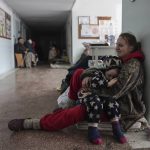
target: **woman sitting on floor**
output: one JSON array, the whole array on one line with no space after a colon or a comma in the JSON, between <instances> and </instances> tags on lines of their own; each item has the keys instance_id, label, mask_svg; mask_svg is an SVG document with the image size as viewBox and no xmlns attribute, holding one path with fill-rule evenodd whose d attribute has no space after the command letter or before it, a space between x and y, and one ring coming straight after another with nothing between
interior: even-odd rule
<instances>
[{"instance_id":1,"label":"woman sitting on floor","mask_svg":"<svg viewBox=\"0 0 150 150\"><path fill-rule=\"evenodd\" d=\"M135 36L129 33L122 33L119 37L117 41L116 47L116 51L119 58L123 60L123 64L118 77L118 82L114 86L113 91L109 91L114 99L118 102L120 106L121 120L121 125L126 132L136 121L144 116L146 110L143 101L143 88L144 78L142 62L144 61L144 57L141 51L137 46L137 42ZM44 116L40 119L17 119L11 120L8 124L9 129L15 131L23 130L28 129L40 129L50 131L56 131L67 127L73 125L86 119L87 113L86 109L84 105L78 105L71 108L61 110ZM82 85L86 86L90 82L90 78L88 76L81 85L81 80L80 76L85 70L81 69L76 71L71 79L70 84L70 90L68 96L71 102L78 99L78 93ZM114 127L114 134L118 138L116 130L117 131L121 129L117 127ZM95 136L91 139L94 140ZM119 141L121 140L117 138Z\"/></svg>"}]
</instances>

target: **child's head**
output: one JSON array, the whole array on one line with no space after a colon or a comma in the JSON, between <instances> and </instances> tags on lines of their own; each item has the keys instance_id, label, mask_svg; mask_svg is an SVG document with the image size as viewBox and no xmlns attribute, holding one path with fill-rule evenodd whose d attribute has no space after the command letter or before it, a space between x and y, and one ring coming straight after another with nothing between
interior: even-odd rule
<instances>
[{"instance_id":1,"label":"child's head","mask_svg":"<svg viewBox=\"0 0 150 150\"><path fill-rule=\"evenodd\" d=\"M105 75L106 79L110 81L112 79L117 77L119 73L119 68L115 67L114 68L110 68L105 71Z\"/></svg>"}]
</instances>

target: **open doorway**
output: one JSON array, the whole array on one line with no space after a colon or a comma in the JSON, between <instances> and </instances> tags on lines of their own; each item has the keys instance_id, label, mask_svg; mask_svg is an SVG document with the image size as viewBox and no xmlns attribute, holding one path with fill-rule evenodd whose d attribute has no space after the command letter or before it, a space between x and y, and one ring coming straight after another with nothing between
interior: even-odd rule
<instances>
[{"instance_id":1,"label":"open doorway","mask_svg":"<svg viewBox=\"0 0 150 150\"><path fill-rule=\"evenodd\" d=\"M57 58L60 59L63 57L66 49L66 36L65 32L59 31L54 31L56 32L50 31L36 31L32 30L32 37L36 44L36 48L38 56L39 56L39 60L44 63L48 63L49 57L49 52L52 46L55 46L58 51L58 55Z\"/></svg>"}]
</instances>

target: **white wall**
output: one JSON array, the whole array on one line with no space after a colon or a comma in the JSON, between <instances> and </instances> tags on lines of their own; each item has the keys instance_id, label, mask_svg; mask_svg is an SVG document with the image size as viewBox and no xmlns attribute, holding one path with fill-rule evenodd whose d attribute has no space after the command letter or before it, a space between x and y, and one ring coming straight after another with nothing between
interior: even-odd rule
<instances>
[{"instance_id":1,"label":"white wall","mask_svg":"<svg viewBox=\"0 0 150 150\"><path fill-rule=\"evenodd\" d=\"M13 15L13 39L15 44L17 41L17 39L20 35L20 19L17 15Z\"/></svg>"},{"instance_id":2,"label":"white wall","mask_svg":"<svg viewBox=\"0 0 150 150\"><path fill-rule=\"evenodd\" d=\"M149 9L150 4L150 0L136 0L135 2L131 2L128 0L123 0L122 5L122 10L123 8L122 15L123 13L122 20L123 18L122 27L123 32L132 32L142 44L143 51L146 57L145 63L146 81L145 94L145 98L147 110L147 117L150 123L150 91L149 93L150 86L150 64L150 33L150 7Z\"/></svg>"},{"instance_id":3,"label":"white wall","mask_svg":"<svg viewBox=\"0 0 150 150\"><path fill-rule=\"evenodd\" d=\"M11 39L7 39L3 38L0 37L0 76L2 76L8 72L14 69L15 64L14 63L14 47L15 39L17 39L20 35L20 33L19 32L21 27L20 26L20 22L22 21L12 10L3 0L0 0L0 8L2 9L6 12L11 16ZM25 29L26 27L26 26L23 22L22 25L23 25ZM24 38L26 36L24 35L23 35ZM25 31L23 31L24 33L25 34Z\"/></svg>"},{"instance_id":4,"label":"white wall","mask_svg":"<svg viewBox=\"0 0 150 150\"><path fill-rule=\"evenodd\" d=\"M3 38L0 37L0 75L7 72L8 71L12 70L14 67L14 51L13 40ZM11 29L12 29L11 31L13 32L13 24L12 22L13 18L13 14L11 9L5 4L3 0L0 0L0 8L1 8L8 13L11 17ZM12 36L11 38L13 39L13 34L10 36Z\"/></svg>"},{"instance_id":5,"label":"white wall","mask_svg":"<svg viewBox=\"0 0 150 150\"><path fill-rule=\"evenodd\" d=\"M118 29L120 33L121 31L122 24L121 26L122 15L121 13L122 13L121 9L122 5L122 0L76 0L76 2L72 10L72 60L73 58L72 62L75 63L83 51L82 41L83 42L94 41L96 40L78 39L78 16L112 16L112 20L113 20L116 22L118 22Z\"/></svg>"}]
</instances>

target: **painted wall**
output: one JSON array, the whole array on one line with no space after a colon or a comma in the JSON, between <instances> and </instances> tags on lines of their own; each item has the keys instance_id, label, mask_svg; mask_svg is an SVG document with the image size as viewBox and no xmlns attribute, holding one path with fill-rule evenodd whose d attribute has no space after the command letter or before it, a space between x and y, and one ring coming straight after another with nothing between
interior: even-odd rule
<instances>
[{"instance_id":1,"label":"painted wall","mask_svg":"<svg viewBox=\"0 0 150 150\"><path fill-rule=\"evenodd\" d=\"M0 8L2 9L6 12L11 16L11 40L9 39L1 38L0 36L0 75L7 74L7 72L8 72L14 69L14 44L19 36L24 36L22 37L26 38L26 36L25 34L27 26L24 23L12 10L3 0L0 0ZM20 29L23 28L23 30Z\"/></svg>"},{"instance_id":2,"label":"painted wall","mask_svg":"<svg viewBox=\"0 0 150 150\"><path fill-rule=\"evenodd\" d=\"M133 33L142 44L143 51L146 57L145 63L146 81L145 92L145 96L144 100L146 101L147 113L147 117L150 123L150 91L149 93L150 85L150 79L149 81L150 75L150 43L150 10L149 8L150 4L150 0L136 0L135 2L131 2L128 0L123 0L122 5L122 12L123 16L122 17L123 21L122 24L122 28L123 32L127 32L128 31Z\"/></svg>"},{"instance_id":3,"label":"painted wall","mask_svg":"<svg viewBox=\"0 0 150 150\"><path fill-rule=\"evenodd\" d=\"M13 40L13 35L12 33L11 36L12 36L10 41L10 39L1 38L0 36L0 75L7 72L7 71L11 71L10 70L14 69L14 55L13 42L12 38ZM11 30L13 34L13 22L12 24L13 17L13 14L11 9L5 4L3 0L0 0L0 8L1 8L8 13L11 17Z\"/></svg>"},{"instance_id":4,"label":"painted wall","mask_svg":"<svg viewBox=\"0 0 150 150\"><path fill-rule=\"evenodd\" d=\"M122 24L121 26L122 14L122 1L120 0L112 0L114 1L108 0L91 0L93 1L87 0L76 0L76 2L72 10L72 63L75 63L80 56L84 49L83 45L81 44L84 42L91 42L96 40L78 39L78 16L112 16L112 20L113 20L118 23L118 31L120 35ZM98 42L97 39L96 41Z\"/></svg>"}]
</instances>

